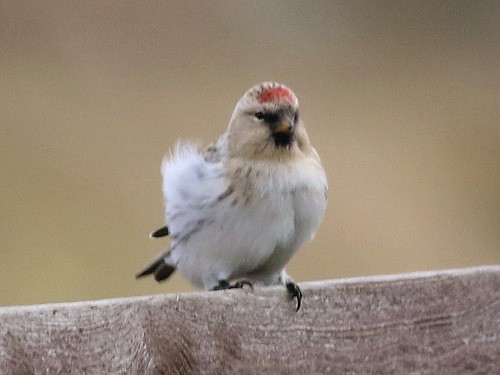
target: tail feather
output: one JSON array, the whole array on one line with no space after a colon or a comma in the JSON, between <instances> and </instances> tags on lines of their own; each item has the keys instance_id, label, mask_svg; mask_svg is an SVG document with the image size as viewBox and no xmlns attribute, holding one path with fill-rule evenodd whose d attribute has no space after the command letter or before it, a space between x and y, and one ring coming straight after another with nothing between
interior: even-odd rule
<instances>
[{"instance_id":1,"label":"tail feather","mask_svg":"<svg viewBox=\"0 0 500 375\"><path fill-rule=\"evenodd\" d=\"M169 278L172 273L177 269L169 264L163 263L156 268L154 272L154 277L157 282L160 282L165 280Z\"/></svg>"},{"instance_id":2,"label":"tail feather","mask_svg":"<svg viewBox=\"0 0 500 375\"><path fill-rule=\"evenodd\" d=\"M153 260L147 267L137 274L136 273L136 278L138 278L149 275L154 274L155 280L159 282L167 279L176 269L176 267L166 262L165 258L168 256L168 252L162 254L158 257Z\"/></svg>"}]
</instances>

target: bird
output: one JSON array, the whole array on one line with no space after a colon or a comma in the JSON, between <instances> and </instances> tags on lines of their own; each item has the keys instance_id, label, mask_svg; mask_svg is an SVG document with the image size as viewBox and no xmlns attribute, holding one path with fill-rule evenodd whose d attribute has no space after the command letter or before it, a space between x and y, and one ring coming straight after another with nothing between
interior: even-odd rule
<instances>
[{"instance_id":1,"label":"bird","mask_svg":"<svg viewBox=\"0 0 500 375\"><path fill-rule=\"evenodd\" d=\"M294 92L284 84L273 82L263 82L252 87L238 100L225 132L213 143L201 149L196 142L178 141L169 155L164 158L161 168L162 175L166 225L151 233L152 238L170 237L170 247L155 258L136 277L151 275L159 282L167 279L177 270L195 286L209 290L218 290L248 287L255 285L285 285L291 299L297 299L296 312L301 308L302 290L285 271L285 266L306 241L312 240L323 218L328 198L327 178L318 153L310 143L304 124L299 114L299 102Z\"/></svg>"}]
</instances>

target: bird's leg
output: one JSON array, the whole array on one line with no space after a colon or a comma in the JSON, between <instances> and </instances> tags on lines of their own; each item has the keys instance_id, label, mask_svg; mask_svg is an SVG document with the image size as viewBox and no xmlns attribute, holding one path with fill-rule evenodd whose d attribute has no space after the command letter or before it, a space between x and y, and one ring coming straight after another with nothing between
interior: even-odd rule
<instances>
[{"instance_id":1,"label":"bird's leg","mask_svg":"<svg viewBox=\"0 0 500 375\"><path fill-rule=\"evenodd\" d=\"M250 287L253 291L253 286L251 282L246 280L239 281L234 284L231 285L228 281L224 280L219 280L218 283L212 290L216 290L235 289L240 289L242 288L246 285Z\"/></svg>"},{"instance_id":2,"label":"bird's leg","mask_svg":"<svg viewBox=\"0 0 500 375\"><path fill-rule=\"evenodd\" d=\"M278 276L277 279L277 283L285 286L290 296L290 299L297 299L297 305L296 312L300 309L301 305L302 297L302 293L300 288L299 287L293 280L290 276L288 276L285 270L282 270Z\"/></svg>"},{"instance_id":3,"label":"bird's leg","mask_svg":"<svg viewBox=\"0 0 500 375\"><path fill-rule=\"evenodd\" d=\"M285 285L290 295L291 299L297 298L297 305L296 312L299 310L301 306L302 294L301 290L297 284L292 281L286 281Z\"/></svg>"}]
</instances>

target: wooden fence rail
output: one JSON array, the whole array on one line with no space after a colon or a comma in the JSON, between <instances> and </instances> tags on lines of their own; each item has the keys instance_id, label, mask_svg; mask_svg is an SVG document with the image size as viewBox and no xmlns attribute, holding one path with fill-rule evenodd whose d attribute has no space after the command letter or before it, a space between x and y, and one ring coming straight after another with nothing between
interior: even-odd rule
<instances>
[{"instance_id":1,"label":"wooden fence rail","mask_svg":"<svg viewBox=\"0 0 500 375\"><path fill-rule=\"evenodd\" d=\"M500 374L500 266L485 266L476 268L315 282L301 284L304 295L302 309L296 314L294 301L289 301L284 288L275 287L215 292L203 292L123 298L98 301L0 308L0 374L247 374L496 374Z\"/></svg>"}]
</instances>

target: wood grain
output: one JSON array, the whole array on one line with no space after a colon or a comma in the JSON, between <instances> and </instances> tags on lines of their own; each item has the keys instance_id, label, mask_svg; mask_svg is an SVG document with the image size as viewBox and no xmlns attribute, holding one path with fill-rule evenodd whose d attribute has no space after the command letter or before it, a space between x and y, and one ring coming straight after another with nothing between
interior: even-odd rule
<instances>
[{"instance_id":1,"label":"wood grain","mask_svg":"<svg viewBox=\"0 0 500 375\"><path fill-rule=\"evenodd\" d=\"M456 270L303 283L304 300L301 310L295 314L295 303L288 300L285 288L257 288L253 291L239 290L148 296L85 302L4 308L0 309L0 374L7 374L267 374L500 374L500 265Z\"/></svg>"}]
</instances>

